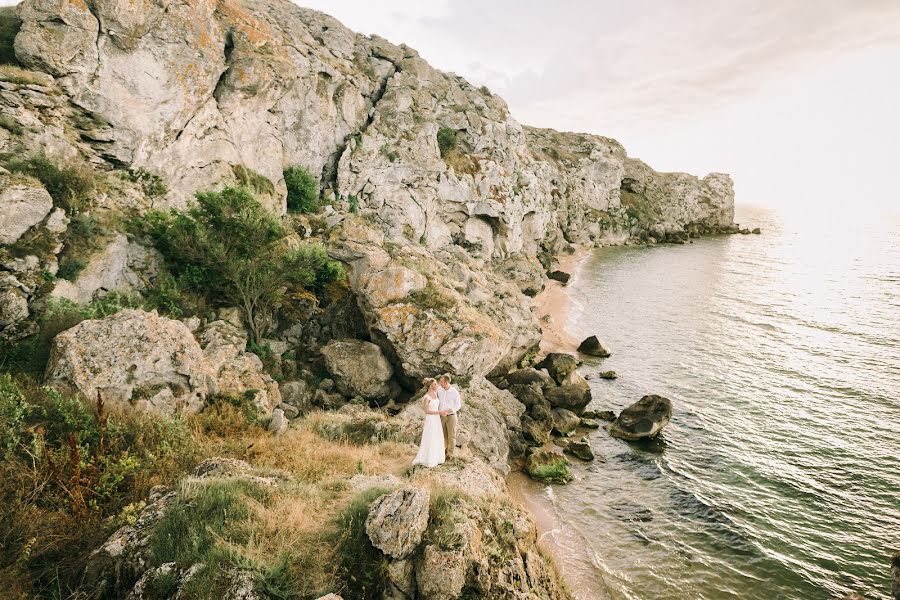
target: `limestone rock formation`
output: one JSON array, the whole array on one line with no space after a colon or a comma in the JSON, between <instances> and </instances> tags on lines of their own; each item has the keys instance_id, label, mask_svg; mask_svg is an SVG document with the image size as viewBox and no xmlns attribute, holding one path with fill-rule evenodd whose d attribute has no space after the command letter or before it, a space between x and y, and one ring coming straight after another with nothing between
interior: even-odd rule
<instances>
[{"instance_id":1,"label":"limestone rock formation","mask_svg":"<svg viewBox=\"0 0 900 600\"><path fill-rule=\"evenodd\" d=\"M398 560L406 558L417 548L428 525L430 496L427 489L400 489L380 497L371 505L366 521L366 531L373 545L390 557Z\"/></svg>"},{"instance_id":2,"label":"limestone rock formation","mask_svg":"<svg viewBox=\"0 0 900 600\"><path fill-rule=\"evenodd\" d=\"M261 410L268 412L281 401L277 384L264 374L258 357L244 352L245 338L235 332L236 328L221 321L211 324L202 334L203 348L183 323L139 310L124 310L104 319L84 321L55 338L45 378L50 385L94 399L99 391L107 402L124 404L166 413L195 412L203 408L206 397L213 393L239 395L250 392Z\"/></svg>"},{"instance_id":3,"label":"limestone rock formation","mask_svg":"<svg viewBox=\"0 0 900 600\"><path fill-rule=\"evenodd\" d=\"M646 395L637 402L631 405L621 412L616 420L611 423L608 428L610 435L627 440L636 440L655 437L670 421L672 414L672 404L670 400L664 397L656 395Z\"/></svg>"},{"instance_id":4,"label":"limestone rock formation","mask_svg":"<svg viewBox=\"0 0 900 600\"><path fill-rule=\"evenodd\" d=\"M554 408L552 411L553 430L560 435L570 435L576 430L580 423L581 419L572 411L562 408Z\"/></svg>"},{"instance_id":5,"label":"limestone rock formation","mask_svg":"<svg viewBox=\"0 0 900 600\"><path fill-rule=\"evenodd\" d=\"M52 293L54 297L65 298L79 304L85 304L91 301L97 292L116 291L127 294L132 294L142 292L149 288L159 275L162 260L158 253L128 239L125 235L120 233L103 249L90 258L87 265L79 274L75 281L59 279Z\"/></svg>"},{"instance_id":6,"label":"limestone rock formation","mask_svg":"<svg viewBox=\"0 0 900 600\"><path fill-rule=\"evenodd\" d=\"M49 214L53 207L52 199L45 189L35 181L27 178L16 178L6 175L0 175L0 245L10 245L18 241L28 230L42 222Z\"/></svg>"},{"instance_id":7,"label":"limestone rock formation","mask_svg":"<svg viewBox=\"0 0 900 600\"><path fill-rule=\"evenodd\" d=\"M564 379L577 368L578 362L573 356L563 353L551 352L541 361L535 365L535 369L546 369L549 374L557 383L561 385Z\"/></svg>"},{"instance_id":8,"label":"limestone rock formation","mask_svg":"<svg viewBox=\"0 0 900 600\"><path fill-rule=\"evenodd\" d=\"M330 341L322 350L327 368L333 376L338 390L346 396L359 396L368 400L388 400L397 394L399 388L393 380L393 368L377 345L370 342L348 339Z\"/></svg>"}]
</instances>

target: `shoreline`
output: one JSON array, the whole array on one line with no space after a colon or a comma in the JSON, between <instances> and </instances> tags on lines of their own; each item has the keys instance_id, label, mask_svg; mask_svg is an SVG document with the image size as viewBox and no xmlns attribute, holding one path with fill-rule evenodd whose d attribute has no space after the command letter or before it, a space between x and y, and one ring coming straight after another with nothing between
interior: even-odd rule
<instances>
[{"instance_id":1,"label":"shoreline","mask_svg":"<svg viewBox=\"0 0 900 600\"><path fill-rule=\"evenodd\" d=\"M513 471L505 479L512 500L529 512L537 525L539 546L551 556L563 579L570 588L575 600L610 600L613 596L602 575L596 560L587 549L580 533L567 525L561 520L553 500L552 487L534 481L523 473ZM568 328L573 312L581 308L573 299L569 288L576 284L587 261L596 249L592 247L575 246L575 252L558 256L559 269L571 275L569 282L565 285L555 280L549 280L545 289L533 298L532 307L541 324L542 336L539 348L541 356L552 352L577 353L577 348L582 340L575 337Z\"/></svg>"},{"instance_id":2,"label":"shoreline","mask_svg":"<svg viewBox=\"0 0 900 600\"><path fill-rule=\"evenodd\" d=\"M577 339L568 331L567 326L574 303L568 288L575 285L586 261L595 249L576 245L574 253L556 256L560 270L570 274L570 280L566 285L554 280L549 280L545 288L532 299L532 307L541 323L542 336L539 348L542 355L551 352L564 352L575 353L581 341Z\"/></svg>"}]
</instances>

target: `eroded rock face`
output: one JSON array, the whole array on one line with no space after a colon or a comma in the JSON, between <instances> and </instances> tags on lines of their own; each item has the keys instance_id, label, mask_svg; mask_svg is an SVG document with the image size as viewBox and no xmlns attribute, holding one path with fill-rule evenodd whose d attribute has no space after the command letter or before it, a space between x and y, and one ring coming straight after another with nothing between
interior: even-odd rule
<instances>
[{"instance_id":1,"label":"eroded rock face","mask_svg":"<svg viewBox=\"0 0 900 600\"><path fill-rule=\"evenodd\" d=\"M65 298L79 304L85 304L91 301L95 294L113 290L127 294L143 292L155 281L159 274L162 259L158 252L131 241L124 234L117 234L108 246L90 258L87 265L74 282L59 279L52 293L54 297Z\"/></svg>"},{"instance_id":2,"label":"eroded rock face","mask_svg":"<svg viewBox=\"0 0 900 600\"><path fill-rule=\"evenodd\" d=\"M267 413L281 401L277 384L262 372L262 364L255 355L243 351L246 340L234 326L221 321L211 324L202 334L202 348L184 323L139 310L124 310L104 319L87 320L60 334L55 338L45 377L48 384L71 393L80 393L93 401L99 391L105 400L170 414L200 411L208 395L215 393L237 395L252 392L258 408Z\"/></svg>"},{"instance_id":3,"label":"eroded rock face","mask_svg":"<svg viewBox=\"0 0 900 600\"><path fill-rule=\"evenodd\" d=\"M54 342L45 378L50 385L95 399L99 390L107 402L132 403L142 407L167 413L195 412L201 408L206 397L215 387L213 375L207 364L200 346L184 324L150 313L134 310L125 310L104 319L85 321L58 335Z\"/></svg>"},{"instance_id":4,"label":"eroded rock face","mask_svg":"<svg viewBox=\"0 0 900 600\"><path fill-rule=\"evenodd\" d=\"M562 384L564 379L577 368L578 362L574 357L568 354L562 353L551 352L541 361L535 365L535 369L545 369L558 384Z\"/></svg>"},{"instance_id":5,"label":"eroded rock face","mask_svg":"<svg viewBox=\"0 0 900 600\"><path fill-rule=\"evenodd\" d=\"M0 245L10 245L18 241L23 234L33 227L41 223L49 214L53 207L52 199L46 190L36 182L4 175L0 175Z\"/></svg>"},{"instance_id":6,"label":"eroded rock face","mask_svg":"<svg viewBox=\"0 0 900 600\"><path fill-rule=\"evenodd\" d=\"M500 258L545 247L556 252L562 242L622 243L635 229L656 224L638 222L627 214L628 202L649 204L657 221L681 228L696 223L713 225L728 221L733 194L728 176L710 175L702 180L686 175L658 174L626 156L619 142L598 136L524 127L512 118L503 99L458 77L433 69L410 48L353 33L331 18L284 0L245 3L229 0L195 3L144 2L139 8L114 0L88 2L22 2L18 12L23 24L15 48L22 64L54 75L74 101L108 124L101 141L109 158L160 174L169 185L165 204L182 207L194 191L235 179L235 166L244 165L272 181L265 201L274 211L284 210L283 166L300 163L316 174L337 198L355 197L360 211L372 215L393 240L402 238L434 248L460 242L481 258ZM454 148L439 149L436 135L442 128L455 134Z\"/></svg>"},{"instance_id":7,"label":"eroded rock face","mask_svg":"<svg viewBox=\"0 0 900 600\"><path fill-rule=\"evenodd\" d=\"M393 381L393 368L377 345L370 342L349 339L331 341L322 350L328 370L333 375L337 388L342 394L353 397L359 396L369 400L386 400L396 395L398 387Z\"/></svg>"},{"instance_id":8,"label":"eroded rock face","mask_svg":"<svg viewBox=\"0 0 900 600\"><path fill-rule=\"evenodd\" d=\"M655 437L671 421L672 411L672 404L670 400L664 397L656 395L646 395L637 402L631 405L621 412L617 419L610 424L608 428L610 435L627 440L636 440Z\"/></svg>"},{"instance_id":9,"label":"eroded rock face","mask_svg":"<svg viewBox=\"0 0 900 600\"><path fill-rule=\"evenodd\" d=\"M370 508L366 521L366 530L372 545L394 559L403 559L410 555L420 543L428 524L430 495L427 489L400 489L377 499Z\"/></svg>"}]
</instances>

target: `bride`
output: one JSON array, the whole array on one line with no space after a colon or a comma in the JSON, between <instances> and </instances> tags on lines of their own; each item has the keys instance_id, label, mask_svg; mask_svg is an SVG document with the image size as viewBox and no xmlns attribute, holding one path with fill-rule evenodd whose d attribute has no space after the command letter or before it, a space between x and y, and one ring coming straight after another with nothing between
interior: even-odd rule
<instances>
[{"instance_id":1,"label":"bride","mask_svg":"<svg viewBox=\"0 0 900 600\"><path fill-rule=\"evenodd\" d=\"M437 393L438 384L434 378L426 378L423 383L427 390L423 400L423 406L425 413L424 425L418 453L413 461L413 465L423 465L430 468L445 462L445 452L443 432L440 416L447 412L438 411L439 401Z\"/></svg>"}]
</instances>

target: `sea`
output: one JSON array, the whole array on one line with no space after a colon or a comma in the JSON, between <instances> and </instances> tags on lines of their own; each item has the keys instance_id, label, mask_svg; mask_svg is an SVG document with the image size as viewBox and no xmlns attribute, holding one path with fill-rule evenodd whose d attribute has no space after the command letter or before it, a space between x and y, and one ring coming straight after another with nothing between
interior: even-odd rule
<instances>
[{"instance_id":1,"label":"sea","mask_svg":"<svg viewBox=\"0 0 900 600\"><path fill-rule=\"evenodd\" d=\"M578 598L667 599L830 599L856 592L871 600L891 598L890 558L900 547L900 215L818 218L808 213L783 214L774 209L740 206L736 221L762 230L762 235L733 235L695 239L691 244L600 248L581 264L570 287L571 307L565 327L577 339L596 333L613 353L608 359L586 359L580 371L589 377L594 399L590 408L620 410L647 394L661 394L673 400L673 419L658 440L632 444L610 437L603 428L587 434L599 459L589 464L572 459L576 481L562 487L523 483L522 492L549 511L552 525L544 532ZM619 378L608 381L596 377L601 370L615 370Z\"/></svg>"}]
</instances>

